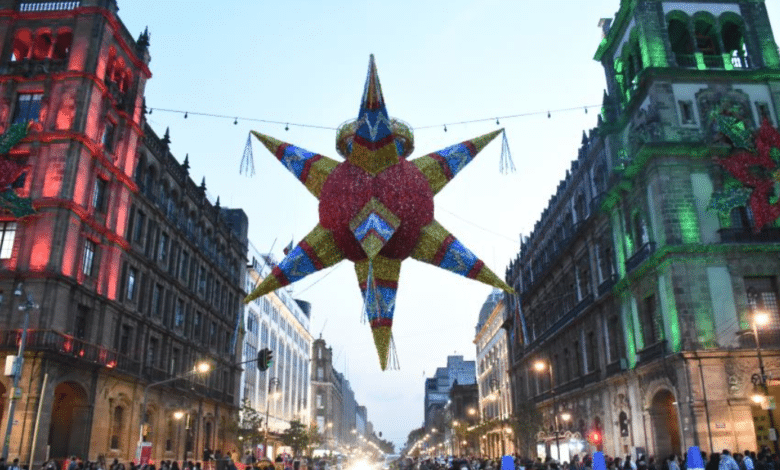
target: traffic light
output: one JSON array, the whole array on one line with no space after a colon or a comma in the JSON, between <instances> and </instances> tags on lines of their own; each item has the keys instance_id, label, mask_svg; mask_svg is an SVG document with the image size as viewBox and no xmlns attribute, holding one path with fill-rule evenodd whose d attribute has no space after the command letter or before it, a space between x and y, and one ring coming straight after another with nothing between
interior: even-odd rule
<instances>
[{"instance_id":1,"label":"traffic light","mask_svg":"<svg viewBox=\"0 0 780 470\"><path fill-rule=\"evenodd\" d=\"M272 363L273 355L273 351L267 348L265 348L258 352L257 359L257 366L260 371L266 371Z\"/></svg>"}]
</instances>

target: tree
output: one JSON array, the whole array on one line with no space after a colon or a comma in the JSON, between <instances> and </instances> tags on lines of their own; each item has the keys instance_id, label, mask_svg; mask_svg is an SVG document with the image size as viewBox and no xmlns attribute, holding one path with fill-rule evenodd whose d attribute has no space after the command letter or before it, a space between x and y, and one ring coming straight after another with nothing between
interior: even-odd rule
<instances>
[{"instance_id":1,"label":"tree","mask_svg":"<svg viewBox=\"0 0 780 470\"><path fill-rule=\"evenodd\" d=\"M537 433L541 430L543 425L541 412L535 406L532 402L527 401L519 404L515 412L512 422L513 431L519 445L519 449L528 455L532 451L537 439Z\"/></svg>"},{"instance_id":2,"label":"tree","mask_svg":"<svg viewBox=\"0 0 780 470\"><path fill-rule=\"evenodd\" d=\"M283 432L281 438L284 445L291 447L295 456L299 455L301 449L306 449L310 444L310 430L302 423L298 420L292 420L290 423L290 427Z\"/></svg>"},{"instance_id":3,"label":"tree","mask_svg":"<svg viewBox=\"0 0 780 470\"><path fill-rule=\"evenodd\" d=\"M314 422L307 428L308 442L306 449L306 453L311 456L311 447L317 446L321 444L323 439L318 427Z\"/></svg>"},{"instance_id":4,"label":"tree","mask_svg":"<svg viewBox=\"0 0 780 470\"><path fill-rule=\"evenodd\" d=\"M239 437L253 448L264 441L263 420L262 414L250 406L249 401L245 399L239 412L240 418L236 432Z\"/></svg>"}]
</instances>

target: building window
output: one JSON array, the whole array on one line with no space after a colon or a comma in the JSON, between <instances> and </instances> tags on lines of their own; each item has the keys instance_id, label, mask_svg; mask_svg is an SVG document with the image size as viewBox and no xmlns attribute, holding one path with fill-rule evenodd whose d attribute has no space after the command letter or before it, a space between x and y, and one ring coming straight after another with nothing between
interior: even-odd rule
<instances>
[{"instance_id":1,"label":"building window","mask_svg":"<svg viewBox=\"0 0 780 470\"><path fill-rule=\"evenodd\" d=\"M766 119L771 125L772 119L769 105L765 102L757 102L755 103L759 119L759 125Z\"/></svg>"},{"instance_id":2,"label":"building window","mask_svg":"<svg viewBox=\"0 0 780 470\"><path fill-rule=\"evenodd\" d=\"M689 100L679 100L678 103L680 111L680 116L681 124L688 124L688 125L696 123L693 108L693 102Z\"/></svg>"},{"instance_id":3,"label":"building window","mask_svg":"<svg viewBox=\"0 0 780 470\"><path fill-rule=\"evenodd\" d=\"M109 152L113 152L114 148L115 132L115 125L109 121L104 128L103 133L101 138L101 142L105 150Z\"/></svg>"},{"instance_id":4,"label":"building window","mask_svg":"<svg viewBox=\"0 0 780 470\"><path fill-rule=\"evenodd\" d=\"M155 284L152 295L152 302L153 316L160 318L162 311L162 302L163 298L162 291L162 286L159 284Z\"/></svg>"},{"instance_id":5,"label":"building window","mask_svg":"<svg viewBox=\"0 0 780 470\"><path fill-rule=\"evenodd\" d=\"M119 344L119 350L124 354L129 355L131 351L130 350L130 344L132 333L132 328L127 325L123 325L122 327L120 339Z\"/></svg>"},{"instance_id":6,"label":"building window","mask_svg":"<svg viewBox=\"0 0 780 470\"><path fill-rule=\"evenodd\" d=\"M111 449L120 449L120 437L119 437L122 433L124 426L124 407L118 406L114 408L112 428L111 442L110 443Z\"/></svg>"},{"instance_id":7,"label":"building window","mask_svg":"<svg viewBox=\"0 0 780 470\"><path fill-rule=\"evenodd\" d=\"M202 315L200 312L196 312L194 316L193 323L193 338L197 340L201 339L201 321Z\"/></svg>"},{"instance_id":8,"label":"building window","mask_svg":"<svg viewBox=\"0 0 780 470\"><path fill-rule=\"evenodd\" d=\"M133 237L136 242L141 240L142 238L145 221L145 215L142 211L138 211L137 222L134 227L134 233Z\"/></svg>"},{"instance_id":9,"label":"building window","mask_svg":"<svg viewBox=\"0 0 780 470\"><path fill-rule=\"evenodd\" d=\"M169 238L166 233L162 233L160 237L159 246L159 260L165 260L167 254Z\"/></svg>"},{"instance_id":10,"label":"building window","mask_svg":"<svg viewBox=\"0 0 780 470\"><path fill-rule=\"evenodd\" d=\"M82 271L85 276L92 276L94 267L94 260L96 249L96 243L90 240L86 240L84 246L84 253L83 258Z\"/></svg>"},{"instance_id":11,"label":"building window","mask_svg":"<svg viewBox=\"0 0 780 470\"><path fill-rule=\"evenodd\" d=\"M656 323L657 319L656 310L656 304L654 295L650 295L644 299L644 304L642 309L641 320L642 333L644 341L644 347L648 347L660 340L659 333L659 329Z\"/></svg>"},{"instance_id":12,"label":"building window","mask_svg":"<svg viewBox=\"0 0 780 470\"><path fill-rule=\"evenodd\" d=\"M746 289L748 305L751 313L759 311L769 314L770 320L768 324L760 327L763 329L780 329L780 314L778 307L776 281L774 277L745 277L744 281ZM747 319L752 322L752 318Z\"/></svg>"},{"instance_id":13,"label":"building window","mask_svg":"<svg viewBox=\"0 0 780 470\"><path fill-rule=\"evenodd\" d=\"M106 192L108 184L107 181L101 178L96 178L93 190L92 204L93 208L96 212L104 212L105 210Z\"/></svg>"},{"instance_id":14,"label":"building window","mask_svg":"<svg viewBox=\"0 0 780 470\"><path fill-rule=\"evenodd\" d=\"M13 246L15 240L16 226L16 222L0 222L0 259L7 259L11 258Z\"/></svg>"},{"instance_id":15,"label":"building window","mask_svg":"<svg viewBox=\"0 0 780 470\"><path fill-rule=\"evenodd\" d=\"M87 339L87 321L90 312L89 308L83 305L79 305L78 307L74 324L74 336L80 339Z\"/></svg>"},{"instance_id":16,"label":"building window","mask_svg":"<svg viewBox=\"0 0 780 470\"><path fill-rule=\"evenodd\" d=\"M147 362L148 366L153 367L157 367L158 349L158 340L155 338L150 338L149 340L147 352Z\"/></svg>"},{"instance_id":17,"label":"building window","mask_svg":"<svg viewBox=\"0 0 780 470\"><path fill-rule=\"evenodd\" d=\"M16 107L12 124L13 123L22 123L30 121L38 121L43 94L41 93L20 93L17 97Z\"/></svg>"},{"instance_id":18,"label":"building window","mask_svg":"<svg viewBox=\"0 0 780 470\"><path fill-rule=\"evenodd\" d=\"M128 271L127 290L127 300L133 300L135 292L135 286L137 274L137 270L131 267Z\"/></svg>"},{"instance_id":19,"label":"building window","mask_svg":"<svg viewBox=\"0 0 780 470\"><path fill-rule=\"evenodd\" d=\"M318 393L316 396L316 405L317 409L323 409L324 407L323 402L323 398L322 394Z\"/></svg>"},{"instance_id":20,"label":"building window","mask_svg":"<svg viewBox=\"0 0 780 470\"><path fill-rule=\"evenodd\" d=\"M177 299L176 303L176 307L174 320L174 324L175 328L181 328L184 323L184 301L181 299Z\"/></svg>"},{"instance_id":21,"label":"building window","mask_svg":"<svg viewBox=\"0 0 780 470\"><path fill-rule=\"evenodd\" d=\"M621 324L618 316L613 316L609 319L607 332L609 340L609 346L610 362L617 362L621 357L622 348L620 346L621 337L620 333L621 329Z\"/></svg>"},{"instance_id":22,"label":"building window","mask_svg":"<svg viewBox=\"0 0 780 470\"><path fill-rule=\"evenodd\" d=\"M594 332L590 331L587 335L587 351L588 371L591 372L595 371L597 369L596 358L596 354L597 348L595 336Z\"/></svg>"}]
</instances>

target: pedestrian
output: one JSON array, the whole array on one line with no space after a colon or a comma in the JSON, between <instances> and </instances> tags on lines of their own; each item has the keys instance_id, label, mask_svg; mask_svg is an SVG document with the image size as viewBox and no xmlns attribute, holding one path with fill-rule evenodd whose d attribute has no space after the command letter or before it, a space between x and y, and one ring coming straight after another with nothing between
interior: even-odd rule
<instances>
[{"instance_id":1,"label":"pedestrian","mask_svg":"<svg viewBox=\"0 0 780 470\"><path fill-rule=\"evenodd\" d=\"M718 466L718 470L739 470L739 466L731 455L729 450L725 449L721 452L720 461Z\"/></svg>"},{"instance_id":2,"label":"pedestrian","mask_svg":"<svg viewBox=\"0 0 780 470\"><path fill-rule=\"evenodd\" d=\"M8 470L21 470L21 468L19 464L19 459L17 458L15 458L12 463L8 468Z\"/></svg>"}]
</instances>

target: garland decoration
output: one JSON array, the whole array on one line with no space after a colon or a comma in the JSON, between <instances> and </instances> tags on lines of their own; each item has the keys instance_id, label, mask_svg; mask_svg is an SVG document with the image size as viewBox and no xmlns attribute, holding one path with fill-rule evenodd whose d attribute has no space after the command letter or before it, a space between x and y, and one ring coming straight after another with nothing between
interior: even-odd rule
<instances>
[{"instance_id":1,"label":"garland decoration","mask_svg":"<svg viewBox=\"0 0 780 470\"><path fill-rule=\"evenodd\" d=\"M780 132L771 125L768 120L764 119L758 131L753 134L746 127L743 121L727 114L720 113L715 116L720 130L731 143L734 149L728 158L716 158L715 162L722 166L739 182L735 185L728 185L724 190L713 194L709 207L724 213L738 207L749 205L752 213L753 232L757 233L766 226L773 223L780 218L780 143Z\"/></svg>"},{"instance_id":2,"label":"garland decoration","mask_svg":"<svg viewBox=\"0 0 780 470\"><path fill-rule=\"evenodd\" d=\"M33 214L36 212L32 205L32 199L19 197L12 185L29 169L29 167L11 159L7 155L13 147L27 135L29 127L29 122L12 124L7 131L0 136L0 215L4 212L10 212L15 218L22 218Z\"/></svg>"}]
</instances>

